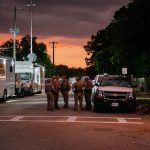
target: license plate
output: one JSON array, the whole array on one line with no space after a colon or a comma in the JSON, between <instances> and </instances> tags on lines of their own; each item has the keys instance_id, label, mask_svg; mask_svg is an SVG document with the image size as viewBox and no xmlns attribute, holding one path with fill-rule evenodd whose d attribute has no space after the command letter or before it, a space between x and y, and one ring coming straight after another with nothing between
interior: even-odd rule
<instances>
[{"instance_id":1,"label":"license plate","mask_svg":"<svg viewBox=\"0 0 150 150\"><path fill-rule=\"evenodd\" d=\"M119 105L119 103L111 103L111 106L114 107L118 107Z\"/></svg>"}]
</instances>

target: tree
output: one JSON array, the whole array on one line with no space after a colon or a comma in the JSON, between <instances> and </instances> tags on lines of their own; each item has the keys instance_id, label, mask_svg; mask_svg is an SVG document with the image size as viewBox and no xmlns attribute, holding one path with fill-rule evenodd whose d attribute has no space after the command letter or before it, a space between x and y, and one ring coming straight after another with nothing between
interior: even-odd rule
<instances>
[{"instance_id":1,"label":"tree","mask_svg":"<svg viewBox=\"0 0 150 150\"><path fill-rule=\"evenodd\" d=\"M112 63L113 52L111 46L111 41L108 37L106 33L106 32L105 28L104 30L99 30L96 35L92 35L91 37L91 41L88 42L86 46L84 46L85 51L91 56L90 58L86 58L86 62L88 66L94 66L98 74L99 73L105 73L103 72L111 73Z\"/></svg>"},{"instance_id":2,"label":"tree","mask_svg":"<svg viewBox=\"0 0 150 150\"><path fill-rule=\"evenodd\" d=\"M68 71L69 70L68 66L60 64L61 65L56 65L55 68L55 74L62 76L64 75L69 76Z\"/></svg>"},{"instance_id":3,"label":"tree","mask_svg":"<svg viewBox=\"0 0 150 150\"><path fill-rule=\"evenodd\" d=\"M96 53L102 50L104 50L102 49L108 47L110 43L109 42L106 38L105 34L106 36L106 34L105 30L99 30L96 35L92 35L91 37L91 41L89 41L88 40L87 45L84 46L84 48L87 53L87 54L91 56L92 57L84 59L86 60L87 67L88 66L93 65L94 63L94 59L96 55Z\"/></svg>"},{"instance_id":4,"label":"tree","mask_svg":"<svg viewBox=\"0 0 150 150\"><path fill-rule=\"evenodd\" d=\"M0 47L1 47L0 51L1 55L10 56L8 57L13 57L13 41L11 38L10 40L3 43ZM19 42L17 39L16 41L16 48L17 50L19 46Z\"/></svg>"},{"instance_id":5,"label":"tree","mask_svg":"<svg viewBox=\"0 0 150 150\"><path fill-rule=\"evenodd\" d=\"M85 75L89 76L91 79L94 79L98 72L96 70L94 66L88 66L90 67L86 67L85 70Z\"/></svg>"},{"instance_id":6,"label":"tree","mask_svg":"<svg viewBox=\"0 0 150 150\"><path fill-rule=\"evenodd\" d=\"M62 65L56 65L55 68L55 74L60 76L64 76L64 75L68 77L72 77L77 76L81 77L85 75L85 70L84 69L79 67L80 68L74 68L76 67L69 68L68 66L64 65L60 64Z\"/></svg>"},{"instance_id":7,"label":"tree","mask_svg":"<svg viewBox=\"0 0 150 150\"><path fill-rule=\"evenodd\" d=\"M33 37L33 54L34 52L37 56L37 59L35 63L37 63L45 67L45 73L46 77L50 77L52 74L52 64L50 59L50 55L47 54L47 52L46 45L43 43L37 43L37 37ZM22 37L20 41L18 40L17 39L16 46L16 60L18 61L22 61L23 59L23 57L27 57L28 54L30 54L30 36L28 35L24 35L26 36ZM12 56L13 48L12 50L13 45L13 41L12 39L3 43L1 47L6 48L11 50L12 51L8 52L7 56L11 56L12 58L13 54Z\"/></svg>"},{"instance_id":8,"label":"tree","mask_svg":"<svg viewBox=\"0 0 150 150\"><path fill-rule=\"evenodd\" d=\"M111 25L109 26L111 27L109 33L111 33L111 40L112 38L113 47L117 47L117 52L119 57L119 61L122 66L126 66L128 69L129 73L134 75L137 76L148 76L150 72L150 62L148 58L149 58L150 54L150 45L149 47L150 38L149 40L150 28L149 30L150 20L149 15L150 11L149 6L150 8L150 1L146 0L134 0L133 2L129 3L127 7L123 7L115 13L114 19Z\"/></svg>"},{"instance_id":9,"label":"tree","mask_svg":"<svg viewBox=\"0 0 150 150\"><path fill-rule=\"evenodd\" d=\"M86 46L84 46L85 50L88 54L92 54L90 58L86 60L88 64L95 66L98 72L103 72L103 70L107 70L111 73L120 73L122 67L128 67L128 73L133 75L137 77L140 76L149 76L150 72L150 44L149 46L150 40L149 36L150 34L150 19L149 15L150 11L150 0L132 0L127 6L123 6L117 11L116 11L113 19L111 23L104 29L97 32L96 36L92 36L91 39Z\"/></svg>"}]
</instances>

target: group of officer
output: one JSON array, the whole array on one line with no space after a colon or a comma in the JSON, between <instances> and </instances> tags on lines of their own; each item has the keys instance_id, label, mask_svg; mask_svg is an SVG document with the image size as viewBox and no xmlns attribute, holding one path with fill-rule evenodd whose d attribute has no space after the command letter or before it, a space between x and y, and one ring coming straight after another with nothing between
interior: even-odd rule
<instances>
[{"instance_id":1,"label":"group of officer","mask_svg":"<svg viewBox=\"0 0 150 150\"><path fill-rule=\"evenodd\" d=\"M63 108L68 108L69 96L69 94L68 94L71 89L71 87L74 93L74 111L81 110L85 110L83 109L90 110L91 110L91 96L93 85L89 78L90 77L85 77L84 81L82 81L80 77L76 77L76 82L71 85L69 81L66 76L63 76L61 81L60 82L59 76L56 75L51 78L47 80L45 88L45 90L47 97L47 110L53 111L55 109L60 109L59 104L58 106L59 94L61 91L64 100L64 104ZM85 98L86 105L84 109L83 105L83 99Z\"/></svg>"}]
</instances>

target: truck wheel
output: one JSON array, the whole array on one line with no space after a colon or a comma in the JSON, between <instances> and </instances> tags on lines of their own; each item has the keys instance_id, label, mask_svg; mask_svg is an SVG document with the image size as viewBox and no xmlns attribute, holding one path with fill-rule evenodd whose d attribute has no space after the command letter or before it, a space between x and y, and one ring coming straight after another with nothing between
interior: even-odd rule
<instances>
[{"instance_id":1,"label":"truck wheel","mask_svg":"<svg viewBox=\"0 0 150 150\"><path fill-rule=\"evenodd\" d=\"M25 92L24 89L21 88L21 97L24 97L25 96Z\"/></svg>"},{"instance_id":2,"label":"truck wheel","mask_svg":"<svg viewBox=\"0 0 150 150\"><path fill-rule=\"evenodd\" d=\"M20 93L20 97L24 97L25 94L24 89L21 88Z\"/></svg>"},{"instance_id":3,"label":"truck wheel","mask_svg":"<svg viewBox=\"0 0 150 150\"><path fill-rule=\"evenodd\" d=\"M17 97L21 97L21 89L19 88L17 88Z\"/></svg>"},{"instance_id":4,"label":"truck wheel","mask_svg":"<svg viewBox=\"0 0 150 150\"><path fill-rule=\"evenodd\" d=\"M100 110L97 104L95 102L94 104L94 112L99 112Z\"/></svg>"},{"instance_id":5,"label":"truck wheel","mask_svg":"<svg viewBox=\"0 0 150 150\"><path fill-rule=\"evenodd\" d=\"M130 107L129 112L134 113L135 113L136 109L136 105L132 104Z\"/></svg>"},{"instance_id":6,"label":"truck wheel","mask_svg":"<svg viewBox=\"0 0 150 150\"><path fill-rule=\"evenodd\" d=\"M4 91L2 100L4 103L7 99L7 91L5 89Z\"/></svg>"}]
</instances>

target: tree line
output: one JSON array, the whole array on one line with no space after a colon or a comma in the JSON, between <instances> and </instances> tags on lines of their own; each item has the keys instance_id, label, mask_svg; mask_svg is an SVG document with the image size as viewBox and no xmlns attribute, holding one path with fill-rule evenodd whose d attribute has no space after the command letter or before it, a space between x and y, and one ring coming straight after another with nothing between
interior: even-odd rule
<instances>
[{"instance_id":1,"label":"tree line","mask_svg":"<svg viewBox=\"0 0 150 150\"><path fill-rule=\"evenodd\" d=\"M114 16L112 20L108 26L104 29L99 30L96 34L91 36L91 40L87 42L87 44L83 47L89 56L85 59L87 66L94 67L97 72L98 73L121 74L122 68L128 68L128 74L132 75L135 77L149 77L150 73L150 18L149 14L150 14L150 0L131 0L131 2L126 6L121 7L120 9L116 11Z\"/></svg>"}]
</instances>

